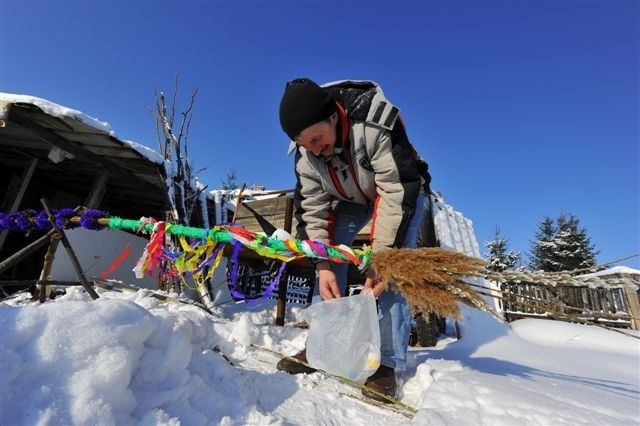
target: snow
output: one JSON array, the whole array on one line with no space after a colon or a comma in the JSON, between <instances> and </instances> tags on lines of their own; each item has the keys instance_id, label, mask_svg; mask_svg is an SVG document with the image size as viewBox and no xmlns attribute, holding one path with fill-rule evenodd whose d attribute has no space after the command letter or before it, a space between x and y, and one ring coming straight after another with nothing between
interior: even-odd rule
<instances>
[{"instance_id":1,"label":"snow","mask_svg":"<svg viewBox=\"0 0 640 426\"><path fill-rule=\"evenodd\" d=\"M110 124L89 116L83 112L66 107L44 99L28 95L5 93L0 92L0 118L4 118L7 113L7 105L14 103L22 103L35 105L48 115L60 118L71 118L108 134L113 137L117 137L115 131L111 128ZM132 141L117 139L121 142L140 154L151 162L162 165L165 161L159 153L148 147Z\"/></svg>"},{"instance_id":2,"label":"snow","mask_svg":"<svg viewBox=\"0 0 640 426\"><path fill-rule=\"evenodd\" d=\"M606 276L617 274L640 275L640 270L639 270L624 266L617 266L609 268L604 270L589 274L581 275L581 277Z\"/></svg>"},{"instance_id":3,"label":"snow","mask_svg":"<svg viewBox=\"0 0 640 426\"><path fill-rule=\"evenodd\" d=\"M132 148L132 149L140 154L151 162L156 163L154 164L164 165L165 161L161 154L150 148L132 141L124 140L120 140L125 144Z\"/></svg>"},{"instance_id":4,"label":"snow","mask_svg":"<svg viewBox=\"0 0 640 426\"><path fill-rule=\"evenodd\" d=\"M20 296L0 304L0 424L13 425L97 424L228 425L261 424L303 425L316 424L421 424L456 425L640 424L640 340L597 327L534 319L516 321L509 327L480 312L463 307L462 338L456 341L450 332L433 348L411 348L407 370L400 375L403 402L419 410L413 419L345 396L341 392L355 393L359 391L319 374L292 376L276 370L277 356L252 348L253 344L290 355L305 345L307 330L292 326L302 318L302 309L293 305L287 308L287 327L274 326L275 302L268 300L253 306L231 303L215 308L212 316L194 306L151 298L148 291L128 292L100 291L101 298L93 302L80 287L69 287L67 294L41 304Z\"/></svg>"},{"instance_id":5,"label":"snow","mask_svg":"<svg viewBox=\"0 0 640 426\"><path fill-rule=\"evenodd\" d=\"M38 107L46 113L52 116L61 118L68 117L74 119L104 132L115 137L115 133L107 122L103 122L87 115L82 112L66 107L57 104L47 100L32 96L20 94L0 93L0 118L5 118L7 110L7 105L13 103L23 103L32 104Z\"/></svg>"}]
</instances>

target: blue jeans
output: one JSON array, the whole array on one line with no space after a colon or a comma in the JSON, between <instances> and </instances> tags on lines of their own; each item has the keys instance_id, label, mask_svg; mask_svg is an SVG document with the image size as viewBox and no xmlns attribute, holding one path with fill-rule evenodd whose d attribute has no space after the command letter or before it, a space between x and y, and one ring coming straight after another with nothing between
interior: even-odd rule
<instances>
[{"instance_id":1,"label":"blue jeans","mask_svg":"<svg viewBox=\"0 0 640 426\"><path fill-rule=\"evenodd\" d=\"M411 329L411 316L410 311L404 298L400 293L387 290L380 295L378 307L381 343L381 364L400 371L404 371ZM372 206L364 205L341 201L335 206L334 239L334 244L352 245L356 235L370 219L372 214ZM428 211L425 203L429 202L430 198L420 194L416 204L416 211L408 227L403 247L415 249L420 220L424 211ZM336 275L342 295L346 295L348 264L333 263L332 269ZM319 294L319 289L316 282L312 304L322 300Z\"/></svg>"}]
</instances>

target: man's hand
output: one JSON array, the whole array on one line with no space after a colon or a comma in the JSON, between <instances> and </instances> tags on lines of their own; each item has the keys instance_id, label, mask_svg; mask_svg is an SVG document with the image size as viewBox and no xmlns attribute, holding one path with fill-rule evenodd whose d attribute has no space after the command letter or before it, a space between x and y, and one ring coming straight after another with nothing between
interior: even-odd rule
<instances>
[{"instance_id":1,"label":"man's hand","mask_svg":"<svg viewBox=\"0 0 640 426\"><path fill-rule=\"evenodd\" d=\"M378 298L387 288L387 283L383 281L378 280L373 269L370 268L367 273L367 277L364 285L364 289L371 289L375 298Z\"/></svg>"},{"instance_id":2,"label":"man's hand","mask_svg":"<svg viewBox=\"0 0 640 426\"><path fill-rule=\"evenodd\" d=\"M323 262L319 262L316 266L318 273L318 278L319 292L323 300L327 300L341 297L340 290L335 273L332 270L329 261L325 261Z\"/></svg>"}]
</instances>

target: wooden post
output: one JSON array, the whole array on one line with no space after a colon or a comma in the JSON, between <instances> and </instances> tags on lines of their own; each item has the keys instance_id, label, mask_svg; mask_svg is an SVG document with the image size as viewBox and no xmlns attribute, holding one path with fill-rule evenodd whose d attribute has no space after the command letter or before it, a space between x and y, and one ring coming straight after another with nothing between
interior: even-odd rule
<instances>
[{"instance_id":1,"label":"wooden post","mask_svg":"<svg viewBox=\"0 0 640 426\"><path fill-rule=\"evenodd\" d=\"M45 255L43 267L38 282L39 300L43 304L49 296L51 291L49 283L50 274L55 256L55 253L61 237L55 232L49 236L49 246Z\"/></svg>"},{"instance_id":2,"label":"wooden post","mask_svg":"<svg viewBox=\"0 0 640 426\"><path fill-rule=\"evenodd\" d=\"M638 290L637 286L629 285L625 285L622 289L623 293L627 306L628 312L631 317L630 323L633 330L638 330L640 325L637 318L640 318L640 299L638 295Z\"/></svg>"},{"instance_id":3,"label":"wooden post","mask_svg":"<svg viewBox=\"0 0 640 426\"><path fill-rule=\"evenodd\" d=\"M283 326L285 321L287 285L288 279L286 272L281 278L278 289L278 298L276 316L276 325ZM284 226L284 230L291 233L292 229L293 209L293 198L289 196L286 200Z\"/></svg>"},{"instance_id":4,"label":"wooden post","mask_svg":"<svg viewBox=\"0 0 640 426\"><path fill-rule=\"evenodd\" d=\"M83 287L89 294L94 301L100 297L99 296L93 287L89 283L84 275L84 274L77 258L63 230L62 230L57 226L55 218L49 208L46 198L42 198L40 201L47 213L50 222L55 232L60 238L61 241L67 252L73 267Z\"/></svg>"},{"instance_id":5,"label":"wooden post","mask_svg":"<svg viewBox=\"0 0 640 426\"><path fill-rule=\"evenodd\" d=\"M11 206L10 211L14 211L18 210L23 199L31 179L34 173L38 163L38 158L33 158L30 163L28 168L23 173L21 185ZM8 232L7 230L0 232L0 251L1 251L7 236Z\"/></svg>"}]
</instances>

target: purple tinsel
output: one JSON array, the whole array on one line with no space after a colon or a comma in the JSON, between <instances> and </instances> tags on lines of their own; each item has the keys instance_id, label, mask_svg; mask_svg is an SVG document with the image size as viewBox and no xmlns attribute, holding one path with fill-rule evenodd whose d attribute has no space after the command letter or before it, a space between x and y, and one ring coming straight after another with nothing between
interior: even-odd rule
<instances>
[{"instance_id":1,"label":"purple tinsel","mask_svg":"<svg viewBox=\"0 0 640 426\"><path fill-rule=\"evenodd\" d=\"M76 216L76 210L69 208L65 208L58 211L54 213L56 219L56 223L59 228L64 229L77 227L78 225L71 223L69 220L75 216Z\"/></svg>"},{"instance_id":2,"label":"purple tinsel","mask_svg":"<svg viewBox=\"0 0 640 426\"><path fill-rule=\"evenodd\" d=\"M9 227L9 214L0 212L0 229L8 229Z\"/></svg>"},{"instance_id":3,"label":"purple tinsel","mask_svg":"<svg viewBox=\"0 0 640 426\"><path fill-rule=\"evenodd\" d=\"M26 209L22 211L4 213L0 213L0 230L19 231L29 231L35 229L45 231L49 231L52 227L45 210L38 212L32 209ZM100 210L92 209L87 210L81 218L80 223L73 223L70 219L76 216L76 210L68 208L63 209L53 209L52 214L54 215L57 226L62 229L69 229L83 226L89 229L95 230L104 228L98 224L98 218L106 217L106 214Z\"/></svg>"},{"instance_id":4,"label":"purple tinsel","mask_svg":"<svg viewBox=\"0 0 640 426\"><path fill-rule=\"evenodd\" d=\"M34 209L28 209L21 212L16 218L15 222L18 229L25 231L33 229L34 225L32 219L37 213Z\"/></svg>"},{"instance_id":5,"label":"purple tinsel","mask_svg":"<svg viewBox=\"0 0 640 426\"><path fill-rule=\"evenodd\" d=\"M51 229L51 224L49 221L47 214L45 210L42 210L35 219L35 223L37 227L37 229L43 230L47 230Z\"/></svg>"},{"instance_id":6,"label":"purple tinsel","mask_svg":"<svg viewBox=\"0 0 640 426\"><path fill-rule=\"evenodd\" d=\"M21 212L10 212L9 215L10 224L9 225L9 230L20 230L19 226L18 225L18 220L19 220L21 216Z\"/></svg>"},{"instance_id":7,"label":"purple tinsel","mask_svg":"<svg viewBox=\"0 0 640 426\"><path fill-rule=\"evenodd\" d=\"M103 229L105 226L99 224L98 219L106 217L106 213L100 210L94 209L89 209L83 213L80 220L80 225L84 228L92 230L96 230Z\"/></svg>"}]
</instances>

